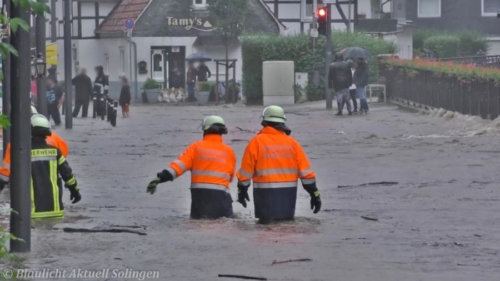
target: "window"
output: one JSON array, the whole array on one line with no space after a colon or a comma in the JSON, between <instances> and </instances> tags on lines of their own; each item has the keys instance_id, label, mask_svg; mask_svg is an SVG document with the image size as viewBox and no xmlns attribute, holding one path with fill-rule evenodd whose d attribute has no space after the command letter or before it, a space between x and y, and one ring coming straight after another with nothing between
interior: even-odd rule
<instances>
[{"instance_id":1,"label":"window","mask_svg":"<svg viewBox=\"0 0 500 281\"><path fill-rule=\"evenodd\" d=\"M120 67L119 72L120 70L120 75L124 75L125 73L125 48L124 46L120 46L119 48L120 54Z\"/></svg>"},{"instance_id":2,"label":"window","mask_svg":"<svg viewBox=\"0 0 500 281\"><path fill-rule=\"evenodd\" d=\"M481 0L482 12L482 16L496 16L500 11L500 0Z\"/></svg>"},{"instance_id":3,"label":"window","mask_svg":"<svg viewBox=\"0 0 500 281\"><path fill-rule=\"evenodd\" d=\"M206 1L208 0L193 0L193 4L194 8L206 8L207 4Z\"/></svg>"},{"instance_id":4,"label":"window","mask_svg":"<svg viewBox=\"0 0 500 281\"><path fill-rule=\"evenodd\" d=\"M441 0L418 0L418 17L421 18L425 18L440 17L441 15Z\"/></svg>"},{"instance_id":5,"label":"window","mask_svg":"<svg viewBox=\"0 0 500 281\"><path fill-rule=\"evenodd\" d=\"M314 11L314 5L312 0L302 0L301 3L301 14L302 20L312 20Z\"/></svg>"}]
</instances>

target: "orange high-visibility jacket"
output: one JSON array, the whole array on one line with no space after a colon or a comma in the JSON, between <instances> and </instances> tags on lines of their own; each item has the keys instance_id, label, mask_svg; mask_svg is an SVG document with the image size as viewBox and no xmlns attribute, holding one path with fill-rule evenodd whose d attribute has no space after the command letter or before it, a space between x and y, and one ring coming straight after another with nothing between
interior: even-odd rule
<instances>
[{"instance_id":1,"label":"orange high-visibility jacket","mask_svg":"<svg viewBox=\"0 0 500 281\"><path fill-rule=\"evenodd\" d=\"M232 148L224 143L221 135L206 135L203 139L192 144L180 155L178 159L171 163L167 169L172 175L174 179L180 176L187 171L191 171L191 189L211 189L229 192L230 184L234 176L236 164L236 157Z\"/></svg>"},{"instance_id":2,"label":"orange high-visibility jacket","mask_svg":"<svg viewBox=\"0 0 500 281\"><path fill-rule=\"evenodd\" d=\"M240 184L244 186L250 186L252 179L254 183L254 188L276 188L297 187L297 180L300 178L303 184L310 184L315 183L315 174L300 144L294 139L283 132L274 128L267 126L260 131L249 143L245 151L240 169L237 173L237 177Z\"/></svg>"},{"instance_id":3,"label":"orange high-visibility jacket","mask_svg":"<svg viewBox=\"0 0 500 281\"><path fill-rule=\"evenodd\" d=\"M46 140L47 144L55 147L59 149L65 158L69 155L69 148L66 142L60 137L56 133L52 132L52 135L47 137ZM0 166L0 178L6 182L10 181L9 180L10 175L11 153L11 144L8 142L3 161L3 165Z\"/></svg>"}]
</instances>

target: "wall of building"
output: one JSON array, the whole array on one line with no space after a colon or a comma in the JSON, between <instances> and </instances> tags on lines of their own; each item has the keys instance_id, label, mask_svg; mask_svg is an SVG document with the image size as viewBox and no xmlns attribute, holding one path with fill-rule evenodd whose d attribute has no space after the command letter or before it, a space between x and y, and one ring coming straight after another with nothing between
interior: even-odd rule
<instances>
[{"instance_id":1,"label":"wall of building","mask_svg":"<svg viewBox=\"0 0 500 281\"><path fill-rule=\"evenodd\" d=\"M278 19L288 28L284 31L286 35L299 33L303 32L308 33L310 30L310 25L312 22L312 18L305 18L306 14L304 10L305 6L306 0L278 0ZM366 18L371 18L373 17L371 0L358 0L358 14L366 14ZM333 20L342 20L341 15L335 6L332 6L332 12L331 16ZM333 30L346 30L347 28L344 23L334 23L332 26ZM274 0L266 0L265 2L270 10L274 13L275 9ZM348 18L348 5L341 5L344 13ZM354 19L354 6L352 6L351 15L351 19Z\"/></svg>"}]
</instances>

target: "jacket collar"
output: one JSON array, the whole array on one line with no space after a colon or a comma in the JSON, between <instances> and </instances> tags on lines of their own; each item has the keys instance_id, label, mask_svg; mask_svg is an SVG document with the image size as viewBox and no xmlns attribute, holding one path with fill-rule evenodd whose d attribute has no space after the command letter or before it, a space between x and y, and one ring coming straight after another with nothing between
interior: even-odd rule
<instances>
[{"instance_id":1,"label":"jacket collar","mask_svg":"<svg viewBox=\"0 0 500 281\"><path fill-rule=\"evenodd\" d=\"M219 142L223 142L223 140L222 135L212 134L208 134L203 137L203 140L208 141Z\"/></svg>"},{"instance_id":2,"label":"jacket collar","mask_svg":"<svg viewBox=\"0 0 500 281\"><path fill-rule=\"evenodd\" d=\"M284 134L284 132L274 128L270 126L267 126L263 128L259 133L260 134L273 134L277 135L280 134Z\"/></svg>"}]
</instances>

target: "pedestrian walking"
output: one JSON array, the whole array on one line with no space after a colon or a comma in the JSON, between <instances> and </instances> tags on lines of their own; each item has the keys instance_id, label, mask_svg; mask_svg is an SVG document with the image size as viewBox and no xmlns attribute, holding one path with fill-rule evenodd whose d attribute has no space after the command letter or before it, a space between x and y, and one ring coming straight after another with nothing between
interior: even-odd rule
<instances>
[{"instance_id":1,"label":"pedestrian walking","mask_svg":"<svg viewBox=\"0 0 500 281\"><path fill-rule=\"evenodd\" d=\"M187 101L189 102L193 102L197 100L195 97L195 89L197 72L196 68L194 66L193 62L188 62L187 79L188 98Z\"/></svg>"},{"instance_id":2,"label":"pedestrian walking","mask_svg":"<svg viewBox=\"0 0 500 281\"><path fill-rule=\"evenodd\" d=\"M63 93L62 89L58 86L52 78L47 78L47 92L46 92L48 111L48 116L54 120L56 126L61 125L61 119L59 109L61 107L63 100Z\"/></svg>"},{"instance_id":3,"label":"pedestrian walking","mask_svg":"<svg viewBox=\"0 0 500 281\"><path fill-rule=\"evenodd\" d=\"M47 70L48 74L47 79L51 79L57 84L58 84L57 73L57 66L53 65Z\"/></svg>"},{"instance_id":4,"label":"pedestrian walking","mask_svg":"<svg viewBox=\"0 0 500 281\"><path fill-rule=\"evenodd\" d=\"M368 103L367 103L365 87L368 85L369 79L369 73L368 65L364 59L360 58L358 61L356 69L354 75L353 79L357 89L357 93L360 100L360 113L368 114L369 110Z\"/></svg>"},{"instance_id":5,"label":"pedestrian walking","mask_svg":"<svg viewBox=\"0 0 500 281\"><path fill-rule=\"evenodd\" d=\"M351 68L348 63L344 61L343 55L341 53L337 53L334 62L330 66L328 80L330 90L335 92L337 97L338 109L337 116L343 116L343 107L345 103L347 106L348 114L352 115L350 100L349 89L353 85L353 80Z\"/></svg>"},{"instance_id":6,"label":"pedestrian walking","mask_svg":"<svg viewBox=\"0 0 500 281\"><path fill-rule=\"evenodd\" d=\"M72 83L75 87L75 107L73 113L74 118L78 117L80 109L83 107L82 112L82 117L85 118L88 116L88 109L93 90L91 78L87 75L87 71L84 67L79 74L72 79Z\"/></svg>"},{"instance_id":7,"label":"pedestrian walking","mask_svg":"<svg viewBox=\"0 0 500 281\"><path fill-rule=\"evenodd\" d=\"M251 140L245 150L240 169L237 173L238 183L238 201L245 209L249 200L248 190L253 179L253 192L255 211L255 215L263 224L276 220L293 220L295 213L297 190L297 180L301 179L303 187L311 195L311 209L314 209L314 213L318 213L321 208L321 201L319 192L316 186L316 176L300 144L290 136L291 130L285 125L286 119L283 108L277 106L269 106L264 110L261 123L264 128Z\"/></svg>"},{"instance_id":8,"label":"pedestrian walking","mask_svg":"<svg viewBox=\"0 0 500 281\"><path fill-rule=\"evenodd\" d=\"M119 103L122 109L122 117L124 118L128 118L129 116L129 108L131 100L131 95L130 88L127 77L123 77L121 78L122 88L120 93L119 102Z\"/></svg>"},{"instance_id":9,"label":"pedestrian walking","mask_svg":"<svg viewBox=\"0 0 500 281\"><path fill-rule=\"evenodd\" d=\"M234 175L236 163L236 157L232 148L223 143L222 135L227 134L227 130L223 118L216 116L209 116L204 119L202 124L203 136L203 140L191 144L178 159L171 163L168 168L157 174L157 177L147 186L147 192L151 194L155 193L158 184L170 181L172 181L186 172L191 170L191 194L192 198L191 209L191 218L196 219L216 219L222 217L230 217L233 215L232 204L232 200L229 192L231 183Z\"/></svg>"},{"instance_id":10,"label":"pedestrian walking","mask_svg":"<svg viewBox=\"0 0 500 281\"><path fill-rule=\"evenodd\" d=\"M47 144L46 138L51 135L51 130L49 121L45 116L37 114L31 117L31 144L32 148L31 153L31 199L32 203L31 218L41 218L64 217L64 207L62 201L63 190L62 189L62 183L58 183L58 174L62 177L66 187L70 193L70 200L74 204L80 201L81 197L77 183L71 168L62 153L57 147ZM0 185L4 186L8 181L8 177L6 181L0 178Z\"/></svg>"},{"instance_id":11,"label":"pedestrian walking","mask_svg":"<svg viewBox=\"0 0 500 281\"><path fill-rule=\"evenodd\" d=\"M95 69L97 75L95 81L94 80L93 94L97 96L97 97L102 96L107 97L109 88L109 84L108 77L104 74L104 70L102 66L97 66Z\"/></svg>"},{"instance_id":12,"label":"pedestrian walking","mask_svg":"<svg viewBox=\"0 0 500 281\"><path fill-rule=\"evenodd\" d=\"M353 83L349 89L349 93L351 100L353 104L353 113L357 113L358 111L357 94L357 89L355 84ZM351 71L354 78L355 69L354 65L351 65Z\"/></svg>"},{"instance_id":13,"label":"pedestrian walking","mask_svg":"<svg viewBox=\"0 0 500 281\"><path fill-rule=\"evenodd\" d=\"M210 70L203 61L201 61L197 69L197 81L200 82L206 82L211 76L211 72Z\"/></svg>"}]
</instances>

